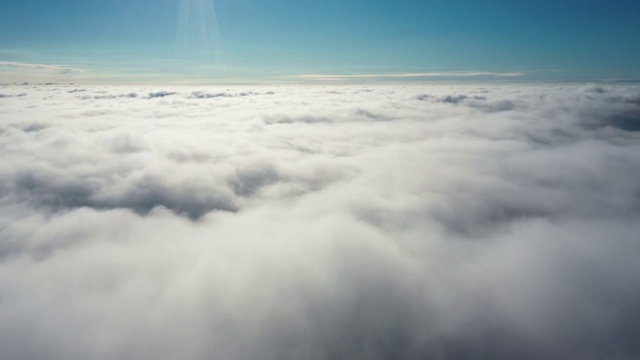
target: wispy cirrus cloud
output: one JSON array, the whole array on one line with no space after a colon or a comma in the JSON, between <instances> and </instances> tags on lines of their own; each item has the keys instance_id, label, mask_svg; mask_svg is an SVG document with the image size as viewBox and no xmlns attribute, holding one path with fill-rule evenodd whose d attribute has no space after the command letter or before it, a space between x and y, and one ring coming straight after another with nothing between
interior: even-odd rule
<instances>
[{"instance_id":1,"label":"wispy cirrus cloud","mask_svg":"<svg viewBox=\"0 0 640 360\"><path fill-rule=\"evenodd\" d=\"M4 61L0 61L0 69L5 68L22 69L42 71L50 72L60 74L66 74L81 73L86 71L82 69L69 67L58 65L43 64L39 64L20 62Z\"/></svg>"},{"instance_id":2,"label":"wispy cirrus cloud","mask_svg":"<svg viewBox=\"0 0 640 360\"><path fill-rule=\"evenodd\" d=\"M472 78L477 77L481 78L494 77L518 77L526 75L522 72L498 72L476 71L455 71L451 72L426 72L404 73L362 74L303 74L295 76L298 78L307 80L330 81L342 81L356 79L384 79L437 78Z\"/></svg>"}]
</instances>

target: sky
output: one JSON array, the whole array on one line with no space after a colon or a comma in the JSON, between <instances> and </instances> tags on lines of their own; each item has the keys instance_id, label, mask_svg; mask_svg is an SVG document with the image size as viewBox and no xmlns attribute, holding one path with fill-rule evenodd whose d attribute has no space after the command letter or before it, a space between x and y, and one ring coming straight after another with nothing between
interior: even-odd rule
<instances>
[{"instance_id":1,"label":"sky","mask_svg":"<svg viewBox=\"0 0 640 360\"><path fill-rule=\"evenodd\" d=\"M392 0L6 0L0 0L0 81L18 81L29 78L60 80L151 81L249 81L268 80L363 81L480 79L487 80L640 80L640 22L636 20L640 5L637 1L569 0L541 1L504 0L472 1Z\"/></svg>"}]
</instances>

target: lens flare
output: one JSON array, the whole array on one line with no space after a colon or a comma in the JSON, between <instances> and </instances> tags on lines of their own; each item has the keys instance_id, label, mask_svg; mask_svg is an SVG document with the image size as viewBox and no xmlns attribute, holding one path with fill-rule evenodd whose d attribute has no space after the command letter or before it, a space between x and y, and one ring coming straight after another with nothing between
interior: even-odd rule
<instances>
[{"instance_id":1,"label":"lens flare","mask_svg":"<svg viewBox=\"0 0 640 360\"><path fill-rule=\"evenodd\" d=\"M221 50L221 38L217 16L213 0L180 0L178 15L178 27L177 31L178 47L178 54L180 58L214 61Z\"/></svg>"}]
</instances>

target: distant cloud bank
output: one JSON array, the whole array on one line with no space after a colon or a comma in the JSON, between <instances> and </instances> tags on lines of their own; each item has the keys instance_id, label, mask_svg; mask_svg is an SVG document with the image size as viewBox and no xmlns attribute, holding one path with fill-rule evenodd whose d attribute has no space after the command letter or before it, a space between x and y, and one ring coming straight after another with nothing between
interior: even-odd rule
<instances>
[{"instance_id":1,"label":"distant cloud bank","mask_svg":"<svg viewBox=\"0 0 640 360\"><path fill-rule=\"evenodd\" d=\"M241 359L638 359L640 355L640 88L632 86L317 86L228 87L52 86L0 86L0 359ZM62 67L4 62L0 66L34 66L53 71L71 70ZM515 76L520 74L467 73L432 76Z\"/></svg>"}]
</instances>

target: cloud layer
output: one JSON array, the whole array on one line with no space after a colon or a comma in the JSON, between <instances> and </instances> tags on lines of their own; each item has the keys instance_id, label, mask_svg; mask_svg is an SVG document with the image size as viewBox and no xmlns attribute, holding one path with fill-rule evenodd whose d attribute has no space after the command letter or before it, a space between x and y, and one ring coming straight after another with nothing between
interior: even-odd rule
<instances>
[{"instance_id":1,"label":"cloud layer","mask_svg":"<svg viewBox=\"0 0 640 360\"><path fill-rule=\"evenodd\" d=\"M435 87L403 86L303 86L215 88L39 87L0 87L0 285L0 359L504 359L634 359L640 357L640 138L640 89L636 87L551 86Z\"/></svg>"}]
</instances>

